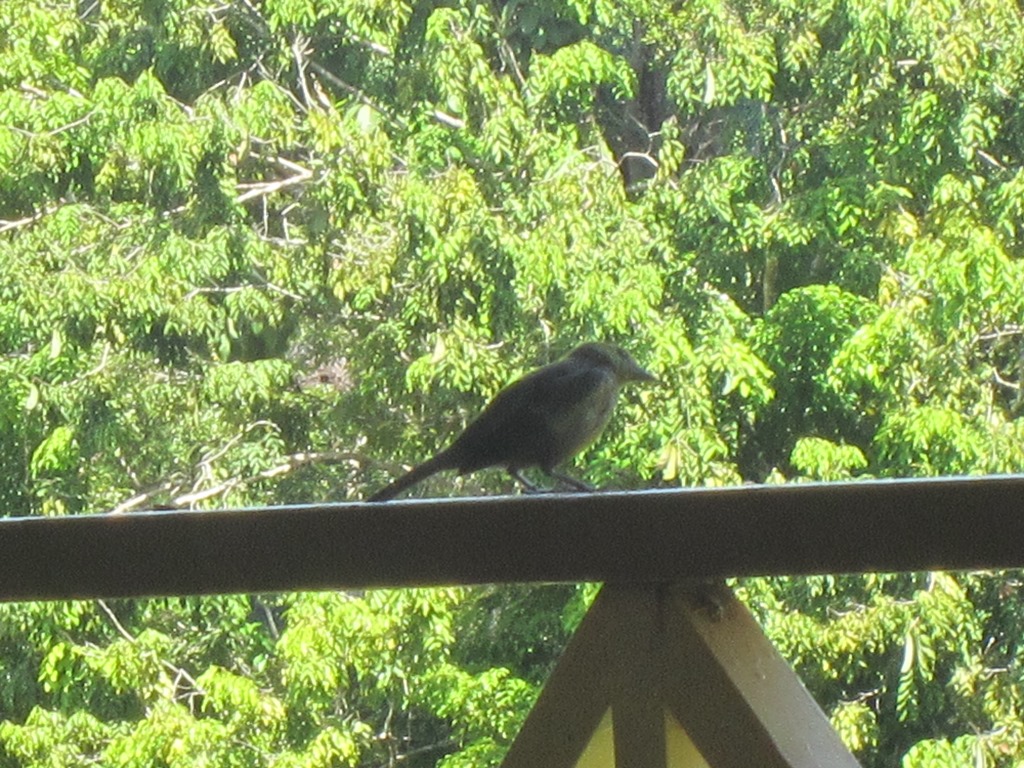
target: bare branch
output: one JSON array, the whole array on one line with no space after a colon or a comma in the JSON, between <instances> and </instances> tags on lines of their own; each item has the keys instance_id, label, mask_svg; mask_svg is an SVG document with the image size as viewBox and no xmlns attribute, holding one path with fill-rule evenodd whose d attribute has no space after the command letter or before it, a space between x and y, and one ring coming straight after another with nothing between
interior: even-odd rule
<instances>
[{"instance_id":1,"label":"bare branch","mask_svg":"<svg viewBox=\"0 0 1024 768\"><path fill-rule=\"evenodd\" d=\"M342 451L300 452L282 457L279 462L248 477L233 477L205 488L200 488L204 481L209 481L212 475L212 463L223 456L251 429L267 422L256 422L216 451L199 462L194 473L195 479L191 491L178 495L186 483L180 478L168 479L122 502L110 510L109 514L119 514L143 508L157 497L168 492L172 493L172 498L165 506L169 508L185 508L262 480L278 478L304 467L312 465L326 465L347 464L357 468L366 464L366 458L359 453Z\"/></svg>"},{"instance_id":2,"label":"bare branch","mask_svg":"<svg viewBox=\"0 0 1024 768\"><path fill-rule=\"evenodd\" d=\"M346 82L326 68L314 59L310 58L307 63L310 68L332 85L348 93L362 103L370 107L383 116L389 123L398 128L407 129L406 123L390 113L366 95L364 91Z\"/></svg>"},{"instance_id":3,"label":"bare branch","mask_svg":"<svg viewBox=\"0 0 1024 768\"><path fill-rule=\"evenodd\" d=\"M235 198L235 203L241 203L256 197L264 197L285 188L304 184L314 178L313 171L281 157L275 157L272 161L285 168L292 171L296 174L281 180L265 182L240 183L236 185L236 189L243 192Z\"/></svg>"},{"instance_id":4,"label":"bare branch","mask_svg":"<svg viewBox=\"0 0 1024 768\"><path fill-rule=\"evenodd\" d=\"M197 695L201 695L205 692L199 687L196 680L189 672L165 659L160 659L161 667L174 674L173 684L176 689L181 687L181 681L185 681L190 690L184 695L191 700ZM138 641L121 623L114 612L105 600L99 599L95 601L100 608L105 613L119 635L131 644L136 645Z\"/></svg>"},{"instance_id":5,"label":"bare branch","mask_svg":"<svg viewBox=\"0 0 1024 768\"><path fill-rule=\"evenodd\" d=\"M32 131L17 127L8 125L7 127L12 131L18 134L29 138L50 137L55 136L72 129L89 121L95 113L94 109L83 116L69 123L59 127L45 131Z\"/></svg>"},{"instance_id":6,"label":"bare branch","mask_svg":"<svg viewBox=\"0 0 1024 768\"><path fill-rule=\"evenodd\" d=\"M26 226L35 222L56 211L57 207L51 207L30 216L21 219L13 220L4 220L0 219L0 233L10 230Z\"/></svg>"},{"instance_id":7,"label":"bare branch","mask_svg":"<svg viewBox=\"0 0 1024 768\"><path fill-rule=\"evenodd\" d=\"M975 149L976 154L996 169L1005 170L1006 166L992 155L980 149Z\"/></svg>"},{"instance_id":8,"label":"bare branch","mask_svg":"<svg viewBox=\"0 0 1024 768\"><path fill-rule=\"evenodd\" d=\"M640 160L648 164L655 170L659 168L659 163L652 155L646 152L628 151L623 153L619 159L618 164L621 165L626 161L632 159Z\"/></svg>"},{"instance_id":9,"label":"bare branch","mask_svg":"<svg viewBox=\"0 0 1024 768\"><path fill-rule=\"evenodd\" d=\"M982 341L987 341L1016 336L1024 335L1024 327L1011 324L998 329L978 335L977 340Z\"/></svg>"},{"instance_id":10,"label":"bare branch","mask_svg":"<svg viewBox=\"0 0 1024 768\"><path fill-rule=\"evenodd\" d=\"M151 487L147 490L137 494L122 502L108 512L108 514L121 514L142 508L149 504L158 496L170 491L176 492L182 488L184 484L181 480L171 480L169 479Z\"/></svg>"},{"instance_id":11,"label":"bare branch","mask_svg":"<svg viewBox=\"0 0 1024 768\"><path fill-rule=\"evenodd\" d=\"M260 284L255 284L234 286L200 287L193 288L182 297L182 301L187 301L199 295L230 295L250 288L265 289L296 301L302 301L303 297L287 289L267 281ZM280 239L275 239L276 242L293 245L299 241L284 241Z\"/></svg>"},{"instance_id":12,"label":"bare branch","mask_svg":"<svg viewBox=\"0 0 1024 768\"><path fill-rule=\"evenodd\" d=\"M432 113L433 117L439 122L450 127L457 129L464 129L466 125L465 121L460 118L454 116L440 110L434 110Z\"/></svg>"},{"instance_id":13,"label":"bare branch","mask_svg":"<svg viewBox=\"0 0 1024 768\"><path fill-rule=\"evenodd\" d=\"M993 379L999 386L1018 391L1022 390L1022 385L1003 378L997 370L993 369L992 375Z\"/></svg>"},{"instance_id":14,"label":"bare branch","mask_svg":"<svg viewBox=\"0 0 1024 768\"><path fill-rule=\"evenodd\" d=\"M349 452L329 452L301 452L284 457L282 462L247 478L235 477L205 489L191 492L175 498L172 503L176 507L187 507L202 501L225 494L238 488L246 486L261 480L276 478L312 464L352 464L359 467L363 462L362 456Z\"/></svg>"}]
</instances>

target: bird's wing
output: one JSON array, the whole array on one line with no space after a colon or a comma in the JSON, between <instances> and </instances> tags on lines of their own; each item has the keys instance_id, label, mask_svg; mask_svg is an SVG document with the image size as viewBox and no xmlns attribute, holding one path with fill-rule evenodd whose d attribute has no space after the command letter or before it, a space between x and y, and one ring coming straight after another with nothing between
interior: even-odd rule
<instances>
[{"instance_id":1,"label":"bird's wing","mask_svg":"<svg viewBox=\"0 0 1024 768\"><path fill-rule=\"evenodd\" d=\"M526 384L529 380L529 397L524 399L528 409L538 411L545 417L572 413L581 404L587 403L595 395L614 382L614 375L604 367L582 364L572 360L564 360L551 366L537 371L518 383Z\"/></svg>"},{"instance_id":2,"label":"bird's wing","mask_svg":"<svg viewBox=\"0 0 1024 768\"><path fill-rule=\"evenodd\" d=\"M500 465L519 467L538 465L548 468L566 458L565 423L574 419L578 408L586 406L598 392L614 384L614 379L606 369L564 360L531 373L501 391L448 449L463 473L489 466Z\"/></svg>"}]
</instances>

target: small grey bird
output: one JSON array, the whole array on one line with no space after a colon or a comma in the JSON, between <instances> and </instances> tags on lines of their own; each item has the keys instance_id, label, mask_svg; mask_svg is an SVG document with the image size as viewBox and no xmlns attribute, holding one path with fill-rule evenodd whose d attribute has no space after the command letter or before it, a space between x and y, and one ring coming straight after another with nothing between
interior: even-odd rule
<instances>
[{"instance_id":1,"label":"small grey bird","mask_svg":"<svg viewBox=\"0 0 1024 768\"><path fill-rule=\"evenodd\" d=\"M413 469L370 497L369 501L386 501L418 482L437 472L454 469L461 475L488 467L502 466L529 490L537 490L521 475L521 470L535 467L579 490L592 490L589 485L557 471L557 467L593 442L601 433L611 416L621 387L631 381L649 382L657 380L621 348L610 344L593 342L580 345L562 359L530 373L500 391L473 422L445 449Z\"/></svg>"}]
</instances>

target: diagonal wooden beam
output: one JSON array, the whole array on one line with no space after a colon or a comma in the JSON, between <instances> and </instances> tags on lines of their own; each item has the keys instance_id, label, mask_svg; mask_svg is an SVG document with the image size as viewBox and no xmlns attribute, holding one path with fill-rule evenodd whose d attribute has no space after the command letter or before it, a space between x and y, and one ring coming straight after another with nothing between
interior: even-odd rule
<instances>
[{"instance_id":1,"label":"diagonal wooden beam","mask_svg":"<svg viewBox=\"0 0 1024 768\"><path fill-rule=\"evenodd\" d=\"M611 703L611 687L623 654L617 643L616 631L620 618L616 612L602 609L603 602L600 596L589 610L561 656L503 763L501 768L573 768Z\"/></svg>"},{"instance_id":2,"label":"diagonal wooden beam","mask_svg":"<svg viewBox=\"0 0 1024 768\"><path fill-rule=\"evenodd\" d=\"M836 768L858 768L856 763L804 686L765 635L745 606L722 584L672 587L665 595L662 665L660 669L664 702L713 768Z\"/></svg>"}]
</instances>

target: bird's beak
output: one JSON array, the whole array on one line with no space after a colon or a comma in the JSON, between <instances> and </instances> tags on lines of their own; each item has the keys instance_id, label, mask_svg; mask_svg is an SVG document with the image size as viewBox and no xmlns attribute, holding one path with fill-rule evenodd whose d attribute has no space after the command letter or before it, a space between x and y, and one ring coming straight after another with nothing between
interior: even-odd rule
<instances>
[{"instance_id":1,"label":"bird's beak","mask_svg":"<svg viewBox=\"0 0 1024 768\"><path fill-rule=\"evenodd\" d=\"M659 379L648 371L637 364L634 363L631 373L631 378L636 381L654 383L658 383Z\"/></svg>"}]
</instances>

